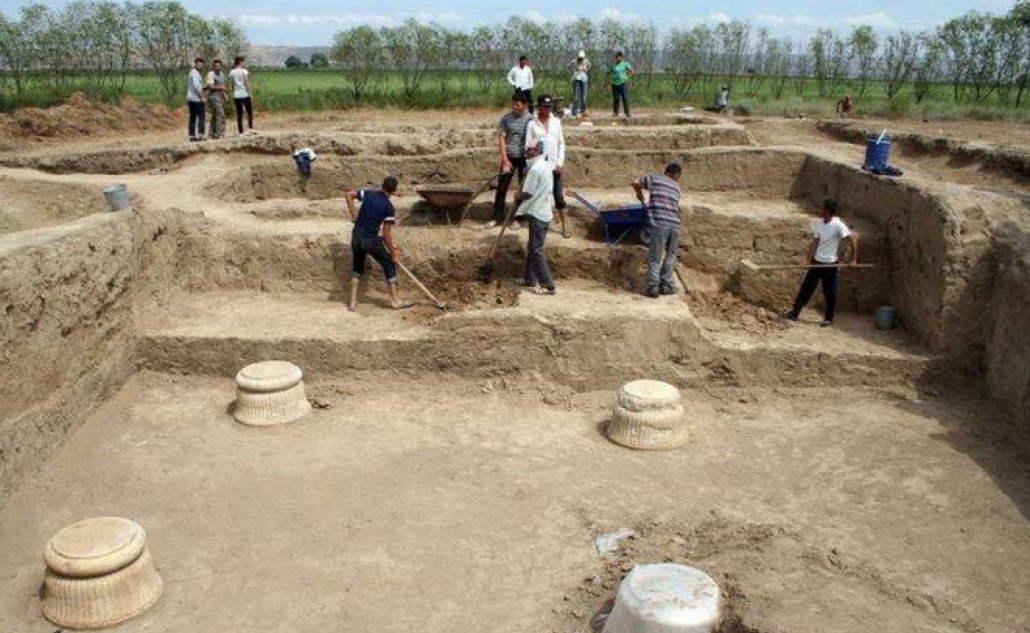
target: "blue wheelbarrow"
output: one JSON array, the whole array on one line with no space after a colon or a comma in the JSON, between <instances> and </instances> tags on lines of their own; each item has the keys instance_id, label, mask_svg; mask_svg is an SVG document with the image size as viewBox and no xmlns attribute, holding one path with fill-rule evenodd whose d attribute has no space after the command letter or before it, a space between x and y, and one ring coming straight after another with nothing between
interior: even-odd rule
<instances>
[{"instance_id":1,"label":"blue wheelbarrow","mask_svg":"<svg viewBox=\"0 0 1030 633\"><path fill-rule=\"evenodd\" d=\"M647 225L648 216L646 207L642 204L635 204L606 209L599 204L591 202L577 192L570 192L571 196L591 211L598 215L602 222L606 243L611 247L618 245L631 231L643 229Z\"/></svg>"}]
</instances>

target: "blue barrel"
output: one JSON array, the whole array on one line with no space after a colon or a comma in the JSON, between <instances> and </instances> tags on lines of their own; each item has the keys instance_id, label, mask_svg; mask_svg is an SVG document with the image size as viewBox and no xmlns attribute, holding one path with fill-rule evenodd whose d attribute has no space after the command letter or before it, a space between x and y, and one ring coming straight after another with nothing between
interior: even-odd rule
<instances>
[{"instance_id":1,"label":"blue barrel","mask_svg":"<svg viewBox=\"0 0 1030 633\"><path fill-rule=\"evenodd\" d=\"M883 169L889 165L891 150L891 139L886 134L882 138L878 135L868 137L864 164L866 169L873 171L878 171Z\"/></svg>"},{"instance_id":2,"label":"blue barrel","mask_svg":"<svg viewBox=\"0 0 1030 633\"><path fill-rule=\"evenodd\" d=\"M879 306L875 313L875 321L877 329L884 330L889 330L897 327L898 317L898 310L891 306Z\"/></svg>"},{"instance_id":3,"label":"blue barrel","mask_svg":"<svg viewBox=\"0 0 1030 633\"><path fill-rule=\"evenodd\" d=\"M111 211L121 211L129 207L130 202L126 186L125 184L116 184L104 189L103 193L107 201Z\"/></svg>"}]
</instances>

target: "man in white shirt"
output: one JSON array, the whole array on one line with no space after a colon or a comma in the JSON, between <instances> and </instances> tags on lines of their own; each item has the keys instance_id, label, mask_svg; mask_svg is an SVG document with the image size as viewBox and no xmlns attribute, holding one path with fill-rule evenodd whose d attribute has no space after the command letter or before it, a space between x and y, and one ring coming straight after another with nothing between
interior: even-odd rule
<instances>
[{"instance_id":1,"label":"man in white shirt","mask_svg":"<svg viewBox=\"0 0 1030 633\"><path fill-rule=\"evenodd\" d=\"M566 203L563 192L562 173L565 160L566 149L561 120L552 115L553 99L548 95L541 95L537 101L537 113L526 128L526 148L535 147L540 140L545 140L545 157L553 171L553 195L555 206L559 211L562 227L563 237L567 239L571 237L571 233L567 227L565 213Z\"/></svg>"},{"instance_id":2,"label":"man in white shirt","mask_svg":"<svg viewBox=\"0 0 1030 633\"><path fill-rule=\"evenodd\" d=\"M526 219L529 226L529 241L524 276L520 284L540 294L554 295L556 291L555 285L550 273L544 249L545 242L550 223L553 218L552 198L554 173L546 158L547 141L542 139L526 149L526 155L529 166L529 170L521 187L517 216Z\"/></svg>"},{"instance_id":3,"label":"man in white shirt","mask_svg":"<svg viewBox=\"0 0 1030 633\"><path fill-rule=\"evenodd\" d=\"M246 111L248 131L253 132L253 107L251 87L249 79L249 72L246 68L246 59L242 56L237 56L234 60L234 69L228 73L233 87L233 96L237 122L238 132L241 136L244 132L243 123L243 116Z\"/></svg>"},{"instance_id":4,"label":"man in white shirt","mask_svg":"<svg viewBox=\"0 0 1030 633\"><path fill-rule=\"evenodd\" d=\"M821 324L822 328L831 326L834 318L839 280L839 269L836 265L839 260L840 247L842 242L850 245L850 257L845 265L856 264L858 257L858 240L842 220L836 217L837 205L835 201L828 199L823 202L822 220L813 228L813 239L808 248L806 263L814 266L808 269L796 298L793 309L784 316L791 320L797 320L802 310L810 300L817 286L821 283L826 305L825 317Z\"/></svg>"},{"instance_id":5,"label":"man in white shirt","mask_svg":"<svg viewBox=\"0 0 1030 633\"><path fill-rule=\"evenodd\" d=\"M191 142L204 140L205 132L205 114L203 81L201 73L205 64L204 58L198 57L194 61L194 66L188 75L186 100L189 112L189 138Z\"/></svg>"},{"instance_id":6,"label":"man in white shirt","mask_svg":"<svg viewBox=\"0 0 1030 633\"><path fill-rule=\"evenodd\" d=\"M507 80L514 90L514 96L524 96L529 106L530 113L534 112L532 98L532 90L534 86L534 76L527 57L521 56L517 65L510 70L507 76Z\"/></svg>"}]
</instances>

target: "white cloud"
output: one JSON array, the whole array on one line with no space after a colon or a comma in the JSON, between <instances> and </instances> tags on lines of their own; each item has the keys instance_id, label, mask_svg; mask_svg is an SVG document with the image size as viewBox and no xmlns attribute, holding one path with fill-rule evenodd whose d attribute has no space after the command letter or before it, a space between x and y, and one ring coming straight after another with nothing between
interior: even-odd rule
<instances>
[{"instance_id":1,"label":"white cloud","mask_svg":"<svg viewBox=\"0 0 1030 633\"><path fill-rule=\"evenodd\" d=\"M413 14L402 13L401 17L411 17L420 22L425 23L434 22L440 24L455 24L463 22L463 17L459 14L453 11L449 12L435 13L423 11Z\"/></svg>"},{"instance_id":2,"label":"white cloud","mask_svg":"<svg viewBox=\"0 0 1030 633\"><path fill-rule=\"evenodd\" d=\"M379 14L347 13L337 14L241 14L238 21L244 26L266 27L279 26L312 26L328 24L346 26L359 25L387 26L396 24L397 20L390 16Z\"/></svg>"},{"instance_id":3,"label":"white cloud","mask_svg":"<svg viewBox=\"0 0 1030 633\"><path fill-rule=\"evenodd\" d=\"M599 16L602 19L608 19L616 21L636 21L640 20L640 15L633 12L627 12L614 7L606 7L600 11Z\"/></svg>"},{"instance_id":4,"label":"white cloud","mask_svg":"<svg viewBox=\"0 0 1030 633\"><path fill-rule=\"evenodd\" d=\"M895 29L899 28L899 24L883 12L864 14L848 17L843 21L847 24L853 26L860 26L867 25L879 29Z\"/></svg>"},{"instance_id":5,"label":"white cloud","mask_svg":"<svg viewBox=\"0 0 1030 633\"><path fill-rule=\"evenodd\" d=\"M707 21L714 23L729 23L732 19L729 15L723 12L716 12L708 15Z\"/></svg>"},{"instance_id":6,"label":"white cloud","mask_svg":"<svg viewBox=\"0 0 1030 633\"><path fill-rule=\"evenodd\" d=\"M760 25L775 27L812 27L817 25L817 21L808 15L800 14L782 15L774 14L759 14L754 17L754 22Z\"/></svg>"}]
</instances>

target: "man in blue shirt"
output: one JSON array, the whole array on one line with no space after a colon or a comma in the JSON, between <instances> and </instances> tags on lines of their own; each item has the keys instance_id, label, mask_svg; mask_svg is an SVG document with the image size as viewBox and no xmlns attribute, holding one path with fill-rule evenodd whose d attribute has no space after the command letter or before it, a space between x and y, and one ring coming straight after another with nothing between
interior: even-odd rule
<instances>
[{"instance_id":1,"label":"man in blue shirt","mask_svg":"<svg viewBox=\"0 0 1030 633\"><path fill-rule=\"evenodd\" d=\"M348 212L354 224L351 241L353 260L349 307L353 312L357 306L359 283L364 275L367 256L371 255L382 267L387 281L391 304L394 309L411 308L412 302L401 300L397 286L397 263L401 253L393 239L392 230L396 222L396 212L390 199L399 186L396 177L390 176L384 179L381 189L366 189L346 192L346 201ZM361 201L360 209L356 209L355 201Z\"/></svg>"}]
</instances>

